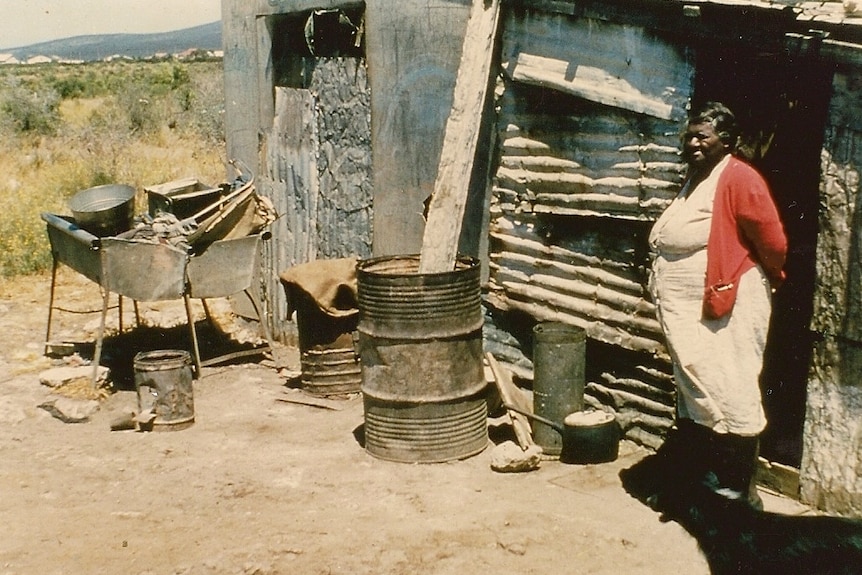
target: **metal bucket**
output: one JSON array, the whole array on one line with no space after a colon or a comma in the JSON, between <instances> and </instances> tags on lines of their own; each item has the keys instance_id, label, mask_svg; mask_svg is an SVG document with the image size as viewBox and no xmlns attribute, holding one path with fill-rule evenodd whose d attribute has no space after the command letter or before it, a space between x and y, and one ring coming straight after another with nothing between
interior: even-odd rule
<instances>
[{"instance_id":1,"label":"metal bucket","mask_svg":"<svg viewBox=\"0 0 862 575\"><path fill-rule=\"evenodd\" d=\"M538 323L533 330L533 363L534 371L533 392L534 414L553 421L562 421L569 414L583 410L584 404L585 368L585 352L586 338L584 330L578 327L556 322ZM549 455L560 455L564 443L559 431L542 423L537 423L534 427L534 441Z\"/></svg>"},{"instance_id":2,"label":"metal bucket","mask_svg":"<svg viewBox=\"0 0 862 575\"><path fill-rule=\"evenodd\" d=\"M419 256L398 256L364 260L357 266L359 318L358 330L365 418L365 446L369 453L382 459L403 462L441 462L465 458L481 452L488 445L487 414L483 365L480 271L478 262L471 258L460 258L453 272L418 274Z\"/></svg>"},{"instance_id":3,"label":"metal bucket","mask_svg":"<svg viewBox=\"0 0 862 575\"><path fill-rule=\"evenodd\" d=\"M83 229L99 237L114 236L131 228L134 214L135 189L131 186L119 184L107 184L80 191L69 199L68 204L78 225Z\"/></svg>"},{"instance_id":4,"label":"metal bucket","mask_svg":"<svg viewBox=\"0 0 862 575\"><path fill-rule=\"evenodd\" d=\"M139 414L150 413L155 416L152 422L152 430L182 430L194 424L194 410L191 359L189 352L179 350L157 350L138 353L134 358L135 384L137 392Z\"/></svg>"}]
</instances>

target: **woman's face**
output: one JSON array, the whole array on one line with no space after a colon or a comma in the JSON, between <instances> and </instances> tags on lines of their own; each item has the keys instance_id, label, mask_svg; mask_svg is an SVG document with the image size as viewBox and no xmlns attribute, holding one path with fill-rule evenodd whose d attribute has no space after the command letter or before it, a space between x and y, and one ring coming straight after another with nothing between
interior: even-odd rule
<instances>
[{"instance_id":1,"label":"woman's face","mask_svg":"<svg viewBox=\"0 0 862 575\"><path fill-rule=\"evenodd\" d=\"M711 122L689 124L683 136L683 158L689 166L698 170L711 167L718 163L729 151L729 147L722 142Z\"/></svg>"}]
</instances>

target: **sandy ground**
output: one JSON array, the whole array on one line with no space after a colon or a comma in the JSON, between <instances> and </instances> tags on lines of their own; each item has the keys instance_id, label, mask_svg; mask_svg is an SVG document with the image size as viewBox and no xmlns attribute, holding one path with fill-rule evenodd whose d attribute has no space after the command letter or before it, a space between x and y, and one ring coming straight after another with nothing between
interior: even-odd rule
<instances>
[{"instance_id":1,"label":"sandy ground","mask_svg":"<svg viewBox=\"0 0 862 575\"><path fill-rule=\"evenodd\" d=\"M336 411L279 401L289 393L287 372L298 369L298 353L279 347L275 362L251 358L240 364L206 368L194 385L195 424L185 430L158 432L110 431L111 420L138 408L134 386L119 385L88 423L65 424L38 406L52 397L52 389L39 383L39 374L53 363L42 355L50 283L48 277L1 283L0 324L6 344L0 350L0 553L0 574L459 574L607 574L708 573L694 540L675 523L660 523L658 515L624 493L616 474L647 452L624 441L617 462L591 466L567 465L549 459L536 471L505 475L490 470L491 447L467 460L438 464L389 463L367 454L355 436L364 422L361 398L343 400ZM98 310L99 290L72 272L62 270L56 303L67 310ZM54 332L60 339L93 342L99 314L58 312ZM134 347L136 329L108 345ZM165 318L170 304L144 304L158 318ZM492 438L504 433L493 419ZM115 311L108 320L116 328Z\"/></svg>"}]
</instances>

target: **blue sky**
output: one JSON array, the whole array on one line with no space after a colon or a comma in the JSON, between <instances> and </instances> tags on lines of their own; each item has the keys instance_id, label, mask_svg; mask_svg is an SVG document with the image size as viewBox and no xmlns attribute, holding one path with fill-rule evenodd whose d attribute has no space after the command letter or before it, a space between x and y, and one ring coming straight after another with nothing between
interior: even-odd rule
<instances>
[{"instance_id":1,"label":"blue sky","mask_svg":"<svg viewBox=\"0 0 862 575\"><path fill-rule=\"evenodd\" d=\"M220 20L221 0L0 0L0 50L27 45L44 41L83 35L111 33L149 33L176 30Z\"/></svg>"}]
</instances>

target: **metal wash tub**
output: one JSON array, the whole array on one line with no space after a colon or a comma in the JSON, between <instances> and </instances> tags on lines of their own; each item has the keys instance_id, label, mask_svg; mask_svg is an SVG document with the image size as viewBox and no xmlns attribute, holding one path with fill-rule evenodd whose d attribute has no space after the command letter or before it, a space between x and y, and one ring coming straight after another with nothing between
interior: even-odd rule
<instances>
[{"instance_id":1,"label":"metal wash tub","mask_svg":"<svg viewBox=\"0 0 862 575\"><path fill-rule=\"evenodd\" d=\"M259 311L259 304L250 291L260 241L264 233L237 239L216 241L200 254L191 256L185 251L169 245L131 241L113 237L99 237L79 228L71 218L45 213L40 216L46 222L53 260L46 343L50 342L57 269L61 262L99 285L102 292L102 309L93 362L93 379L94 385L100 360L109 298L112 292L120 296L120 328L122 332L122 296L140 302L184 299L192 343L196 375L200 374L202 364L197 342L197 336L191 312L190 298L203 298L225 297L243 291L249 297L264 329L269 350L272 346L271 339ZM206 363L213 364L222 358L214 358Z\"/></svg>"}]
</instances>

